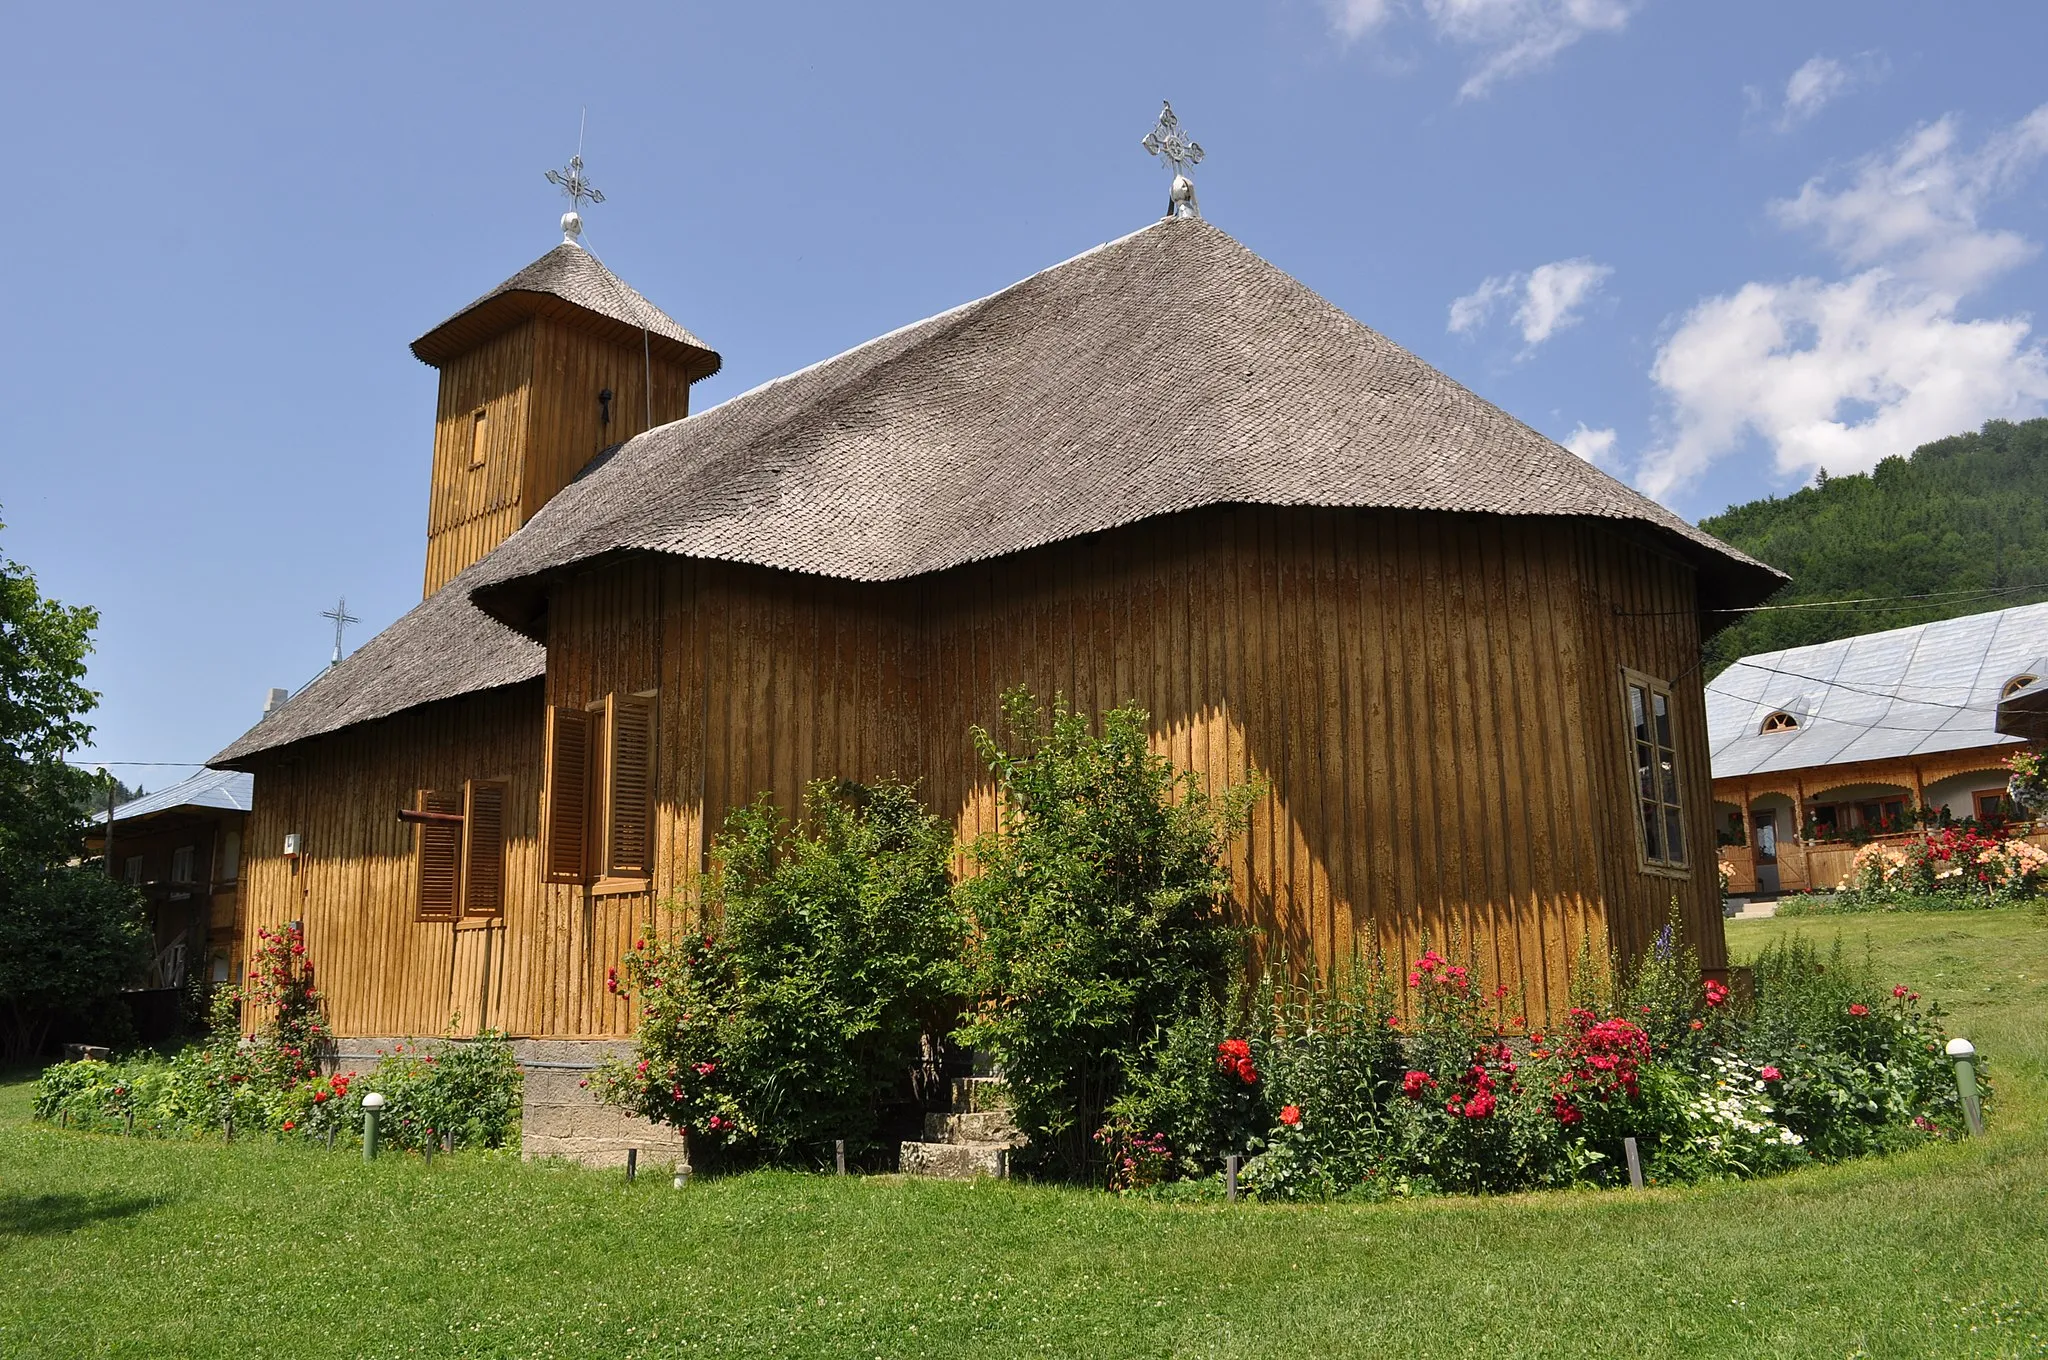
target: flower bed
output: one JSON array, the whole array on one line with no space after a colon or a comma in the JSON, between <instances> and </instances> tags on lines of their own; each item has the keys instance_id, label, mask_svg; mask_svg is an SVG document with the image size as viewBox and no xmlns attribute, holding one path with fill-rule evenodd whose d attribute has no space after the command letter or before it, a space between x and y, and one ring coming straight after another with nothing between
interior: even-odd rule
<instances>
[{"instance_id":1,"label":"flower bed","mask_svg":"<svg viewBox=\"0 0 2048 1360\"><path fill-rule=\"evenodd\" d=\"M1385 986L1367 963L1347 983L1264 990L1232 1032L1213 1039L1210 1071L1197 1068L1209 1035L1186 1023L1160 1040L1151 1064L1104 1130L1111 1188L1170 1195L1214 1193L1221 1159L1234 1152L1244 1158L1242 1184L1254 1197L1287 1199L1510 1191L1577 1184L1613 1185L1625 1180L1622 1138L1635 1137L1651 1184L1751 1177L1957 1134L1961 1116L1938 1014L1905 985L1885 985L1848 960L1795 942L1766 954L1756 966L1754 995L1738 997L1717 979L1699 980L1695 961L1665 935L1659 953L1619 986L1599 986L1582 959L1579 1000L1561 1025L1531 1029L1504 987L1483 988L1476 971L1430 949L1409 966L1405 988Z\"/></svg>"},{"instance_id":2,"label":"flower bed","mask_svg":"<svg viewBox=\"0 0 2048 1360\"><path fill-rule=\"evenodd\" d=\"M167 1059L148 1055L116 1063L88 1059L53 1065L39 1079L33 1105L34 1117L81 1129L124 1132L159 1138L263 1136L356 1141L363 1127L362 1097L374 1089L387 1098L381 1137L390 1146L412 1149L446 1145L495 1148L517 1139L522 1074L503 1036L488 1032L476 1040L400 1045L366 1075L319 1070L331 1043L299 924L294 922L277 932L263 932L246 991L225 987L214 995L209 1036ZM271 1009L272 1018L254 1033L240 1031L240 1008L244 995Z\"/></svg>"}]
</instances>

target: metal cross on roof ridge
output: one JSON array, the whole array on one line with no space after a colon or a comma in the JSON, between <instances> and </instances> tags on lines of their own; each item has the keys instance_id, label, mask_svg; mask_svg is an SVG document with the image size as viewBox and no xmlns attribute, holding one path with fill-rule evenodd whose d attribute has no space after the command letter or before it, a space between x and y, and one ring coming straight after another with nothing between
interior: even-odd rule
<instances>
[{"instance_id":1,"label":"metal cross on roof ridge","mask_svg":"<svg viewBox=\"0 0 2048 1360\"><path fill-rule=\"evenodd\" d=\"M572 202L572 209L580 209L581 202L586 199L594 204L605 202L605 195L592 185L584 174L584 164L580 153L573 156L564 170L547 170L544 177L551 183L557 185Z\"/></svg>"},{"instance_id":2,"label":"metal cross on roof ridge","mask_svg":"<svg viewBox=\"0 0 2048 1360\"><path fill-rule=\"evenodd\" d=\"M1201 146L1187 137L1168 101L1162 101L1162 110L1155 128L1143 138L1141 144L1151 154L1162 158L1173 172L1167 214L1168 218L1196 218L1200 216L1193 184L1186 174L1187 168L1199 163L1205 155Z\"/></svg>"},{"instance_id":3,"label":"metal cross on roof ridge","mask_svg":"<svg viewBox=\"0 0 2048 1360\"><path fill-rule=\"evenodd\" d=\"M1185 173L1184 167L1200 163L1204 155L1202 147L1187 137L1168 101L1162 101L1162 110L1155 128L1143 138L1141 144L1151 154L1162 157L1177 176Z\"/></svg>"},{"instance_id":4,"label":"metal cross on roof ridge","mask_svg":"<svg viewBox=\"0 0 2048 1360\"><path fill-rule=\"evenodd\" d=\"M343 634L344 628L361 620L347 611L345 596L341 596L334 610L322 611L321 616L335 622L335 643L330 665L338 665L342 656Z\"/></svg>"}]
</instances>

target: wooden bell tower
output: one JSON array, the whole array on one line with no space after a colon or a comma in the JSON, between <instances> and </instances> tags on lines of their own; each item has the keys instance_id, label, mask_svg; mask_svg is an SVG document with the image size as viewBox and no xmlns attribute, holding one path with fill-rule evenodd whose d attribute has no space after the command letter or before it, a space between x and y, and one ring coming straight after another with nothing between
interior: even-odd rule
<instances>
[{"instance_id":1,"label":"wooden bell tower","mask_svg":"<svg viewBox=\"0 0 2048 1360\"><path fill-rule=\"evenodd\" d=\"M430 596L522 526L599 453L652 427L686 417L691 384L718 371L720 356L616 277L577 242L581 221L573 212L564 216L564 243L413 343L414 355L440 371L428 519L424 595Z\"/></svg>"}]
</instances>

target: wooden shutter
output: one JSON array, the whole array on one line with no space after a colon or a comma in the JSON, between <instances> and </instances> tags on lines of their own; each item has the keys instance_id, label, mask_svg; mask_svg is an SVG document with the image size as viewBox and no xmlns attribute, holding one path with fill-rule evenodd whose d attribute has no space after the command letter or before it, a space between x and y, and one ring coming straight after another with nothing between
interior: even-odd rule
<instances>
[{"instance_id":1,"label":"wooden shutter","mask_svg":"<svg viewBox=\"0 0 2048 1360\"><path fill-rule=\"evenodd\" d=\"M586 880L586 847L589 823L589 780L591 715L580 709L550 706L547 711L544 816L544 878L551 882L581 883Z\"/></svg>"},{"instance_id":2,"label":"wooden shutter","mask_svg":"<svg viewBox=\"0 0 2048 1360\"><path fill-rule=\"evenodd\" d=\"M504 813L507 785L503 780L470 780L465 786L465 813L461 909L463 916L494 916L502 913L504 896Z\"/></svg>"},{"instance_id":3,"label":"wooden shutter","mask_svg":"<svg viewBox=\"0 0 2048 1360\"><path fill-rule=\"evenodd\" d=\"M604 763L605 782L604 857L603 869L605 878L647 879L652 873L652 805L655 727L654 698L646 696L612 694L605 700Z\"/></svg>"},{"instance_id":4,"label":"wooden shutter","mask_svg":"<svg viewBox=\"0 0 2048 1360\"><path fill-rule=\"evenodd\" d=\"M417 891L417 917L421 920L453 920L459 909L459 885L464 827L451 823L414 823ZM421 790L416 793L415 810L459 814L464 811L464 799L460 794Z\"/></svg>"}]
</instances>

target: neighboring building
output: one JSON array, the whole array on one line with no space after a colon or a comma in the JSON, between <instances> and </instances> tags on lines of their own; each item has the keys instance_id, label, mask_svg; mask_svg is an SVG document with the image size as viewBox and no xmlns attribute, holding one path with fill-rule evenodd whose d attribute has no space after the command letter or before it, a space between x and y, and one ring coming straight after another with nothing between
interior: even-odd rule
<instances>
[{"instance_id":1,"label":"neighboring building","mask_svg":"<svg viewBox=\"0 0 2048 1360\"><path fill-rule=\"evenodd\" d=\"M235 977L240 957L236 933L245 823L251 808L253 779L245 773L209 769L181 782L117 806L112 813L111 873L137 886L145 897L153 943L152 962L143 989L171 991L182 987L192 969L206 969L215 982ZM88 836L89 852L99 854L106 850L108 822L105 812L98 815Z\"/></svg>"},{"instance_id":2,"label":"neighboring building","mask_svg":"<svg viewBox=\"0 0 2048 1360\"><path fill-rule=\"evenodd\" d=\"M1258 772L1270 790L1232 856L1237 914L1301 956L1339 961L1371 930L1391 956L1461 939L1539 1015L1567 1005L1566 965L1588 936L1628 955L1646 947L1675 905L1709 969L1726 963L1711 848L1706 717L1698 673L1702 611L1755 604L1784 579L1647 500L1369 330L1203 220L1161 221L988 296L877 339L684 420L689 384L719 357L568 243L414 345L441 372L426 600L215 758L256 776L245 929L302 917L340 1034L385 1037L492 1026L535 1039L618 1040L636 1019L604 979L637 934L667 927L660 903L690 900L723 817L764 790L792 810L809 779L905 777L966 837L992 825L995 793L969 738L1017 684L1091 710L1132 701L1150 710L1157 748L1219 787ZM655 429L645 430L642 373L653 375ZM401 806L442 818L401 824Z\"/></svg>"},{"instance_id":3,"label":"neighboring building","mask_svg":"<svg viewBox=\"0 0 2048 1360\"><path fill-rule=\"evenodd\" d=\"M1745 895L1832 888L1844 876L1856 842L1946 821L2004 822L2010 815L2003 761L2022 741L1999 731L2000 707L2048 674L2048 604L2034 604L1742 658L1706 685L1717 837L1732 874L1730 892Z\"/></svg>"}]
</instances>

